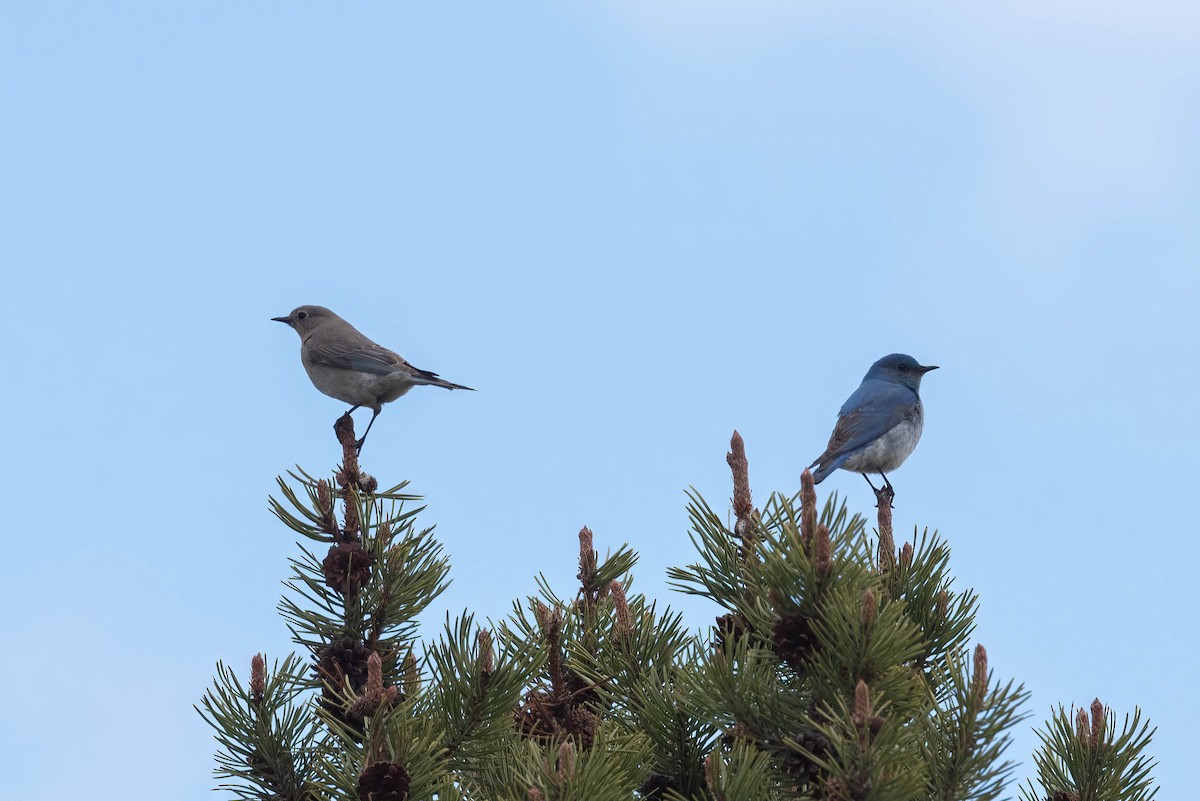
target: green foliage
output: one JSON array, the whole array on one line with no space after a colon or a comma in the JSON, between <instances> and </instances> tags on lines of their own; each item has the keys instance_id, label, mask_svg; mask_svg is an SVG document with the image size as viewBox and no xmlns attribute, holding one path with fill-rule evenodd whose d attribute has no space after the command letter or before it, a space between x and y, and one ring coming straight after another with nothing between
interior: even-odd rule
<instances>
[{"instance_id":1,"label":"green foliage","mask_svg":"<svg viewBox=\"0 0 1200 801\"><path fill-rule=\"evenodd\" d=\"M496 799L500 801L525 801L536 798L552 801L629 801L642 780L651 752L644 736L626 731L616 726L602 725L596 732L590 747L581 748L577 740L566 738L553 745L531 739L510 742L507 751L492 765L486 775L476 775L462 782L462 797L469 799Z\"/></svg>"},{"instance_id":2,"label":"green foliage","mask_svg":"<svg viewBox=\"0 0 1200 801\"><path fill-rule=\"evenodd\" d=\"M428 715L435 720L441 736L438 751L450 772L479 773L487 770L489 762L498 758L512 740L513 710L517 707L528 680L529 646L524 640L502 638L500 653L494 655L490 636L482 639L473 625L473 616L465 615L456 621L447 620L442 637L427 650L425 662L429 675L425 699Z\"/></svg>"},{"instance_id":3,"label":"green foliage","mask_svg":"<svg viewBox=\"0 0 1200 801\"><path fill-rule=\"evenodd\" d=\"M946 656L934 682L939 698L930 715L923 719L922 759L929 766L931 797L950 801L999 798L1015 767L1014 763L1001 759L1010 742L1003 734L1025 717L1019 710L1028 699L1028 693L1010 681L1001 686L988 671L985 652L979 647L975 652L974 672L968 673L966 660L956 653Z\"/></svg>"},{"instance_id":4,"label":"green foliage","mask_svg":"<svg viewBox=\"0 0 1200 801\"><path fill-rule=\"evenodd\" d=\"M697 796L674 794L667 796L673 801L691 798L715 798L721 801L776 801L784 797L776 780L775 773L768 754L754 747L744 740L738 739L725 751L712 757L708 763L708 794Z\"/></svg>"},{"instance_id":5,"label":"green foliage","mask_svg":"<svg viewBox=\"0 0 1200 801\"><path fill-rule=\"evenodd\" d=\"M214 728L220 748L216 756L218 778L229 781L218 786L243 799L277 798L292 801L316 800L315 766L321 734L317 721L306 704L297 698L298 677L303 673L301 659L290 654L267 674L263 657L256 657L256 667L263 671L261 687L243 686L229 667L218 661L216 684L202 697L200 715Z\"/></svg>"},{"instance_id":6,"label":"green foliage","mask_svg":"<svg viewBox=\"0 0 1200 801\"><path fill-rule=\"evenodd\" d=\"M1013 766L999 761L1027 693L1011 683L986 695L966 683L961 671L976 604L974 593L952 591L948 547L928 531L896 551L891 543L890 514L881 515L879 541L866 535L864 521L832 497L817 514L814 488L808 483L796 496L772 495L762 510L729 527L697 494L691 493L692 538L701 559L685 568L670 570L670 577L681 590L710 598L730 613L718 620L718 646L695 674L691 696L698 715L720 721L726 733L762 750L775 770L774 781L785 797L842 797L901 801L918 798L995 798Z\"/></svg>"},{"instance_id":7,"label":"green foliage","mask_svg":"<svg viewBox=\"0 0 1200 801\"><path fill-rule=\"evenodd\" d=\"M632 590L637 554L625 544L601 558L586 527L580 532L578 586L560 594L539 574L536 594L514 605L508 618L481 626L469 612L447 620L439 637L422 643L415 620L447 586L449 565L431 529L417 523L424 509L403 483L384 491L358 469L352 430L339 430L346 465L327 481L298 470L279 482L281 500L270 500L275 517L304 538L279 610L302 653L286 657L269 672L257 656L246 686L222 663L198 710L216 732L219 786L239 798L281 801L448 799L512 801L791 801L991 801L1002 796L1015 766L1003 757L1028 695L1019 684L994 676L982 646L969 650L979 600L970 589L954 589L948 545L937 534L914 529L912 541L895 547L890 506L882 497L874 533L834 495L820 508L810 474L795 495L772 494L761 509L752 508L742 440L734 436L734 520L727 523L695 490L687 494L695 561L668 574L679 591L710 599L723 612L710 632L688 632L679 614ZM1041 789L1022 787L1023 801L1150 801L1151 763L1145 753L1152 734L1136 712L1118 736L1109 712L1095 702L1092 720L1060 711L1049 723L1035 760Z\"/></svg>"},{"instance_id":8,"label":"green foliage","mask_svg":"<svg viewBox=\"0 0 1200 801\"><path fill-rule=\"evenodd\" d=\"M1126 714L1120 733L1116 731L1116 716L1097 699L1091 704L1090 715L1083 709L1067 711L1061 705L1048 722L1045 729L1037 732L1043 745L1034 755L1040 792L1031 781L1023 786L1021 796L1026 801L1148 801L1157 793L1151 774L1154 763L1146 752L1156 731L1143 721L1137 708L1131 717Z\"/></svg>"},{"instance_id":9,"label":"green foliage","mask_svg":"<svg viewBox=\"0 0 1200 801\"><path fill-rule=\"evenodd\" d=\"M291 560L294 575L285 583L294 595L282 598L279 611L288 623L297 643L315 652L337 636L361 636L394 653L416 636L415 618L448 586L449 565L430 528L417 530L416 517L425 507L405 509L403 505L420 500L417 496L402 493L407 481L383 492L366 493L351 482L340 492L346 509L340 528L330 503L328 485L301 471L289 475L303 487L313 508L301 507L297 493L282 479L278 480L291 507L271 498L271 511L292 528L310 539L324 543L359 542L362 552L359 558L368 568L367 579L350 592L330 583L324 559L301 545L301 558Z\"/></svg>"}]
</instances>

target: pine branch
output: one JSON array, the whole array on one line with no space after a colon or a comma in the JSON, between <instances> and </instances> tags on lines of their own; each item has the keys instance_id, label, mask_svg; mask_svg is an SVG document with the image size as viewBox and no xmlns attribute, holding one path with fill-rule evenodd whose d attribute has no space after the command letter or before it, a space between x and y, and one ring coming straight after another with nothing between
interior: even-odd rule
<instances>
[{"instance_id":1,"label":"pine branch","mask_svg":"<svg viewBox=\"0 0 1200 801\"><path fill-rule=\"evenodd\" d=\"M723 520L694 489L687 494L695 562L667 574L676 590L711 599L724 611L708 639L687 632L680 615L631 590L637 555L627 544L600 558L588 527L579 531L578 587L561 596L537 573L538 591L496 627L478 628L469 612L447 624L416 660L417 616L446 588L449 565L430 529L418 527L419 501L400 484L383 492L359 467L351 417L335 424L344 462L328 481L295 469L271 501L273 515L304 539L278 609L305 654L289 656L268 675L264 659L256 656L247 688L223 664L197 710L217 733L217 774L235 797L263 801L365 800L628 801L992 801L1002 794L1015 766L1003 758L1029 693L992 675L983 647L967 652L979 601L971 590L954 590L948 545L928 529L896 547L890 503L880 495L875 535L832 494L822 506L807 470L795 495L769 494L761 509L753 506L745 443L735 431L726 457L733 483L732 520ZM1146 754L1153 732L1136 711L1118 734L1110 712L1096 701L1090 712L1060 710L1042 734L1043 748L1035 757L1041 789L1022 787L1022 801L1152 801L1152 763Z\"/></svg>"},{"instance_id":2,"label":"pine branch","mask_svg":"<svg viewBox=\"0 0 1200 801\"><path fill-rule=\"evenodd\" d=\"M1028 715L1020 710L1030 694L1010 681L1002 687L989 671L986 652L981 645L975 649L973 670L968 672L965 659L955 655L946 656L940 676L947 690L930 716L924 719L924 760L930 765L929 782L929 798L945 801L988 801L1000 797L1016 766L1012 761L1000 761L1011 742L1009 731Z\"/></svg>"},{"instance_id":3,"label":"pine branch","mask_svg":"<svg viewBox=\"0 0 1200 801\"><path fill-rule=\"evenodd\" d=\"M263 656L257 654L253 659L249 686L243 687L233 671L222 663L218 663L215 685L205 693L197 710L214 731L221 750L216 755L217 767L213 770L218 779L229 780L219 786L242 799L280 799L284 801L316 801L321 795L313 766L321 738L308 704L297 697L297 682L303 671L301 659L291 654L268 673Z\"/></svg>"},{"instance_id":4,"label":"pine branch","mask_svg":"<svg viewBox=\"0 0 1200 801\"><path fill-rule=\"evenodd\" d=\"M1088 710L1072 708L1069 712L1060 706L1042 731L1037 731L1043 745L1034 755L1040 792L1030 780L1022 789L1022 798L1029 801L1149 801L1158 793L1150 773L1156 765L1146 752L1156 730L1141 721L1141 710L1136 708L1131 718L1127 713L1120 732L1116 732L1116 720L1113 712L1096 699Z\"/></svg>"},{"instance_id":5,"label":"pine branch","mask_svg":"<svg viewBox=\"0 0 1200 801\"><path fill-rule=\"evenodd\" d=\"M456 772L479 772L515 739L513 715L528 679L522 653L523 643L504 639L497 657L491 632L486 629L475 629L472 617L467 615L453 622L447 620L442 637L427 649L425 661L430 671L429 691L422 705L423 712L435 718L442 739L439 751L449 770Z\"/></svg>"}]
</instances>

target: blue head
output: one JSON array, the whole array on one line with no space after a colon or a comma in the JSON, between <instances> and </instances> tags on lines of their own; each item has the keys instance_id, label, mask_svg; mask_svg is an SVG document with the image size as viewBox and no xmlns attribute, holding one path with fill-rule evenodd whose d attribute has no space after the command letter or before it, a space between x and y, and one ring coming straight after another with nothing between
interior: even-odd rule
<instances>
[{"instance_id":1,"label":"blue head","mask_svg":"<svg viewBox=\"0 0 1200 801\"><path fill-rule=\"evenodd\" d=\"M939 368L935 366L923 366L912 357L906 354L894 353L880 359L874 363L863 380L875 379L888 381L906 386L915 391L919 390L922 376L927 372Z\"/></svg>"}]
</instances>

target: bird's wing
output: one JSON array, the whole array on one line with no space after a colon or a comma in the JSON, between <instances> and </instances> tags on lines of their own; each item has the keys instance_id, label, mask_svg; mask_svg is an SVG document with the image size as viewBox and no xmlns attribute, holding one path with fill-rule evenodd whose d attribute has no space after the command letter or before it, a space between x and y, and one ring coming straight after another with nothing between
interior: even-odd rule
<instances>
[{"instance_id":1,"label":"bird's wing","mask_svg":"<svg viewBox=\"0 0 1200 801\"><path fill-rule=\"evenodd\" d=\"M916 413L919 401L915 393L910 389L901 385L888 382L865 382L843 405L826 450L812 465L825 465L869 443Z\"/></svg>"},{"instance_id":2,"label":"bird's wing","mask_svg":"<svg viewBox=\"0 0 1200 801\"><path fill-rule=\"evenodd\" d=\"M402 371L418 375L434 375L414 367L397 354L372 342L364 337L361 341L342 341L315 343L310 339L307 343L309 358L319 363L335 367L382 375L387 375L397 371Z\"/></svg>"}]
</instances>

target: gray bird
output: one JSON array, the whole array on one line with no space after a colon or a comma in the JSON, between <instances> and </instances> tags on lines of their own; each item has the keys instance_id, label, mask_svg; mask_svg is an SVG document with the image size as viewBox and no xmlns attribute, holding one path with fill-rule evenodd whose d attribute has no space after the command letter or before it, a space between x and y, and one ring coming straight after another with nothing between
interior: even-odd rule
<instances>
[{"instance_id":1,"label":"gray bird","mask_svg":"<svg viewBox=\"0 0 1200 801\"><path fill-rule=\"evenodd\" d=\"M888 490L893 489L886 474L898 468L914 450L922 433L924 412L919 392L922 376L938 366L922 366L911 356L904 354L890 354L874 363L858 388L841 407L838 419L825 452L809 466L818 468L813 474L815 483L819 483L837 468L859 472L878 494L866 473L880 473Z\"/></svg>"},{"instance_id":2,"label":"gray bird","mask_svg":"<svg viewBox=\"0 0 1200 801\"><path fill-rule=\"evenodd\" d=\"M356 444L360 450L382 406L402 396L415 386L425 385L468 390L472 388L446 381L435 373L415 368L394 352L375 343L333 312L321 306L306 305L296 308L288 316L271 319L287 324L298 333L302 341L301 355L303 364L314 386L322 393L353 405L347 414L361 407L372 408L373 415L367 429Z\"/></svg>"}]
</instances>

